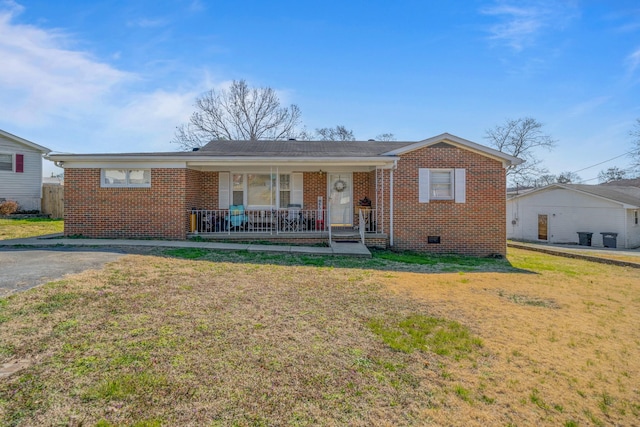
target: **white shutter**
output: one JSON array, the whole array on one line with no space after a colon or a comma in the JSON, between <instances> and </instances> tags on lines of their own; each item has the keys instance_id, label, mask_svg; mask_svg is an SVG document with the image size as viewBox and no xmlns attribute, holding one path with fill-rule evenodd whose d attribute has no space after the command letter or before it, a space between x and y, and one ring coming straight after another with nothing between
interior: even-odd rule
<instances>
[{"instance_id":1,"label":"white shutter","mask_svg":"<svg viewBox=\"0 0 640 427\"><path fill-rule=\"evenodd\" d=\"M228 209L230 204L230 172L219 172L218 176L219 178L219 185L218 190L219 194L218 209Z\"/></svg>"},{"instance_id":2,"label":"white shutter","mask_svg":"<svg viewBox=\"0 0 640 427\"><path fill-rule=\"evenodd\" d=\"M455 169L454 185L455 197L455 203L466 203L466 169Z\"/></svg>"},{"instance_id":3,"label":"white shutter","mask_svg":"<svg viewBox=\"0 0 640 427\"><path fill-rule=\"evenodd\" d=\"M303 208L303 173L291 173L291 204L298 204Z\"/></svg>"},{"instance_id":4,"label":"white shutter","mask_svg":"<svg viewBox=\"0 0 640 427\"><path fill-rule=\"evenodd\" d=\"M419 183L418 181L419 188L419 203L428 203L430 198L430 189L429 176L430 172L428 168L419 168Z\"/></svg>"}]
</instances>

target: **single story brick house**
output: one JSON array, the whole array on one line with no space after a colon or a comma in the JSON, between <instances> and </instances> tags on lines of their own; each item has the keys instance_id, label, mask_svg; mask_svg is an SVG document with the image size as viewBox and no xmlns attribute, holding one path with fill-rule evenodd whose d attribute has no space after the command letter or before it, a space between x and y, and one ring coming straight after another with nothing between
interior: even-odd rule
<instances>
[{"instance_id":1,"label":"single story brick house","mask_svg":"<svg viewBox=\"0 0 640 427\"><path fill-rule=\"evenodd\" d=\"M446 133L417 142L339 141L213 141L200 149L189 152L97 154L51 154L46 157L65 169L65 236L79 235L95 238L138 238L185 239L195 235L213 239L273 240L304 243L336 238L355 232L367 245L436 253L455 253L484 256L506 253L506 168L521 160L485 146Z\"/></svg>"}]
</instances>

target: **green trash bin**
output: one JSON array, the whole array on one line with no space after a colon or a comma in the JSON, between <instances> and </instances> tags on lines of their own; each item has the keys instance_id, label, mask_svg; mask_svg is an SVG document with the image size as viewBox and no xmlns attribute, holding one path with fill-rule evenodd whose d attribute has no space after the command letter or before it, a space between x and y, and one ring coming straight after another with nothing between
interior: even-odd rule
<instances>
[{"instance_id":1,"label":"green trash bin","mask_svg":"<svg viewBox=\"0 0 640 427\"><path fill-rule=\"evenodd\" d=\"M591 246L593 233L591 232L577 232L579 236L579 245L584 246Z\"/></svg>"},{"instance_id":2,"label":"green trash bin","mask_svg":"<svg viewBox=\"0 0 640 427\"><path fill-rule=\"evenodd\" d=\"M603 241L603 246L609 248L617 248L617 237L618 233L610 232L599 233L602 235Z\"/></svg>"}]
</instances>

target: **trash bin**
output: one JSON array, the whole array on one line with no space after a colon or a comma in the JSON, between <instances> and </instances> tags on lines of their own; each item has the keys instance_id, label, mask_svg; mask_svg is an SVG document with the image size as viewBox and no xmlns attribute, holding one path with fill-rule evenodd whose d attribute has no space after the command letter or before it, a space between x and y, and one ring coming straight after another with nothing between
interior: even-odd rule
<instances>
[{"instance_id":1,"label":"trash bin","mask_svg":"<svg viewBox=\"0 0 640 427\"><path fill-rule=\"evenodd\" d=\"M609 248L617 248L617 237L618 233L608 232L599 233L602 235L603 241L603 246Z\"/></svg>"},{"instance_id":2,"label":"trash bin","mask_svg":"<svg viewBox=\"0 0 640 427\"><path fill-rule=\"evenodd\" d=\"M593 232L577 232L579 236L579 245L584 246L591 246Z\"/></svg>"}]
</instances>

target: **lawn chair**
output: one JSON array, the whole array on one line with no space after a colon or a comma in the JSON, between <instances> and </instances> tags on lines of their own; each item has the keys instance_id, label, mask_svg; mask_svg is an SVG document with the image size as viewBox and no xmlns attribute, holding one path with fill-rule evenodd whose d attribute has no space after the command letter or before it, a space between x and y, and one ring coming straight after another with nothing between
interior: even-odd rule
<instances>
[{"instance_id":1,"label":"lawn chair","mask_svg":"<svg viewBox=\"0 0 640 427\"><path fill-rule=\"evenodd\" d=\"M243 205L231 205L229 208L229 214L227 220L230 229L245 229L245 226L248 221L248 217L247 216Z\"/></svg>"},{"instance_id":2,"label":"lawn chair","mask_svg":"<svg viewBox=\"0 0 640 427\"><path fill-rule=\"evenodd\" d=\"M300 204L289 204L283 218L283 231L297 232L302 230L302 213Z\"/></svg>"}]
</instances>

